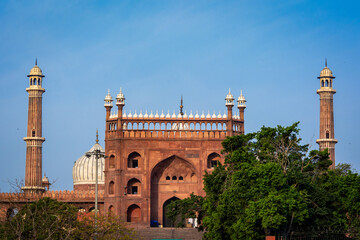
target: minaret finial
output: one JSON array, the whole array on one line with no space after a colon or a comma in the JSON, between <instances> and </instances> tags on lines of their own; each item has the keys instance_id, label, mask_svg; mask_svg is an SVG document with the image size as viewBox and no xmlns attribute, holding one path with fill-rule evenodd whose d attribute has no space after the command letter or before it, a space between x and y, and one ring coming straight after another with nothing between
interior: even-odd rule
<instances>
[{"instance_id":1,"label":"minaret finial","mask_svg":"<svg viewBox=\"0 0 360 240\"><path fill-rule=\"evenodd\" d=\"M325 58L325 67L327 67L327 58Z\"/></svg>"},{"instance_id":2,"label":"minaret finial","mask_svg":"<svg viewBox=\"0 0 360 240\"><path fill-rule=\"evenodd\" d=\"M99 141L98 138L98 128L96 131L96 143L97 145Z\"/></svg>"},{"instance_id":3,"label":"minaret finial","mask_svg":"<svg viewBox=\"0 0 360 240\"><path fill-rule=\"evenodd\" d=\"M183 116L184 115L183 110L183 97L181 94L181 99L180 110L180 114Z\"/></svg>"},{"instance_id":4,"label":"minaret finial","mask_svg":"<svg viewBox=\"0 0 360 240\"><path fill-rule=\"evenodd\" d=\"M36 56L35 64L37 67L37 58Z\"/></svg>"}]
</instances>

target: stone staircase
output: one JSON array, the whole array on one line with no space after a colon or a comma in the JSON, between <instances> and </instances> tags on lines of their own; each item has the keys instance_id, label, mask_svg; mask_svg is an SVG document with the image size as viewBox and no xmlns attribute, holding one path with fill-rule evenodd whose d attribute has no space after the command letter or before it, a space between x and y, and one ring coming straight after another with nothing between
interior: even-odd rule
<instances>
[{"instance_id":1,"label":"stone staircase","mask_svg":"<svg viewBox=\"0 0 360 240\"><path fill-rule=\"evenodd\" d=\"M184 240L201 240L202 238L203 232L197 230L199 229L193 228L153 228L147 227L149 228L145 228L133 229L137 232L137 236L139 240L149 240L160 239L164 239L171 240L169 239Z\"/></svg>"}]
</instances>

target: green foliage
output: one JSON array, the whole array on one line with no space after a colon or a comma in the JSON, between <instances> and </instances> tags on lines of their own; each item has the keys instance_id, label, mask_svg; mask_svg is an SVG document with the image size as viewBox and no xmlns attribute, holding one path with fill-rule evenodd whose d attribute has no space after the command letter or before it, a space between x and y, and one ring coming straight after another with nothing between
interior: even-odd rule
<instances>
[{"instance_id":1,"label":"green foliage","mask_svg":"<svg viewBox=\"0 0 360 240\"><path fill-rule=\"evenodd\" d=\"M284 236L286 240L293 232L322 232L348 234L353 237L360 238L360 177L355 173L351 173L349 165L338 165L334 171L329 169L332 163L329 159L327 150L323 151L312 150L308 153L309 145L302 145L299 136L298 122L288 127L278 126L274 128L262 127L259 132L227 138L223 143L225 158L225 165L217 165L211 174L205 172L204 179L204 188L206 196L201 205L197 210L202 212L203 216L202 224L206 231L204 235L205 239L264 239L265 235L270 233ZM186 212L188 208L174 207L173 215L180 211ZM177 206L183 206L189 199L177 201Z\"/></svg>"},{"instance_id":2,"label":"green foliage","mask_svg":"<svg viewBox=\"0 0 360 240\"><path fill-rule=\"evenodd\" d=\"M95 238L99 240L116 239L126 240L135 238L135 232L130 228L126 227L125 223L119 218L121 217L111 214L107 216L101 215L97 216L97 223L95 228L95 217L94 213L88 213L79 216L79 222L78 227L74 233L74 239L95 239Z\"/></svg>"},{"instance_id":3,"label":"green foliage","mask_svg":"<svg viewBox=\"0 0 360 240\"><path fill-rule=\"evenodd\" d=\"M61 202L48 198L44 198L37 201L24 205L18 213L4 222L0 224L0 239L35 239L39 240L46 239L92 239L96 236L97 239L134 239L134 233L132 229L127 228L125 224L119 217L111 215L107 216L99 215L97 219L97 227L95 227L95 219L93 213L84 213L79 216L78 209L74 206L67 203Z\"/></svg>"},{"instance_id":4,"label":"green foliage","mask_svg":"<svg viewBox=\"0 0 360 240\"><path fill-rule=\"evenodd\" d=\"M189 198L186 198L182 200L177 200L173 201L167 206L166 206L168 210L168 215L167 215L176 227L184 227L185 219L188 218L198 218L198 221L201 221L203 215L203 211L202 207L204 199L203 197L194 195L195 194L191 193Z\"/></svg>"},{"instance_id":5,"label":"green foliage","mask_svg":"<svg viewBox=\"0 0 360 240\"><path fill-rule=\"evenodd\" d=\"M38 201L24 205L16 215L4 223L2 225L2 233L1 239L70 239L77 226L77 208L71 205L48 198L43 198Z\"/></svg>"}]
</instances>

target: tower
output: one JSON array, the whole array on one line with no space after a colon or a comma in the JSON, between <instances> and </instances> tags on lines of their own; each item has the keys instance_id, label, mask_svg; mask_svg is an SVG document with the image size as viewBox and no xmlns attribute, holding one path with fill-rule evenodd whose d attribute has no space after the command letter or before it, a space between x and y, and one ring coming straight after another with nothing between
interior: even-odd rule
<instances>
[{"instance_id":1,"label":"tower","mask_svg":"<svg viewBox=\"0 0 360 240\"><path fill-rule=\"evenodd\" d=\"M334 135L334 125L333 102L333 95L337 92L333 87L333 81L335 78L332 73L332 72L327 66L327 61L325 61L325 68L320 72L320 76L318 78L320 81L320 89L317 90L317 94L319 94L320 98L320 132L319 139L317 139L317 143L319 144L319 148L321 151L327 148L329 152L329 156L332 163L331 168L334 169L335 167L335 145L337 142Z\"/></svg>"},{"instance_id":2,"label":"tower","mask_svg":"<svg viewBox=\"0 0 360 240\"><path fill-rule=\"evenodd\" d=\"M241 125L240 130L242 134L246 133L244 131L244 111L246 107L246 100L242 92L242 91L241 89L241 93L237 101L238 103L239 115L240 119L243 123Z\"/></svg>"},{"instance_id":3,"label":"tower","mask_svg":"<svg viewBox=\"0 0 360 240\"><path fill-rule=\"evenodd\" d=\"M229 89L229 92L226 97L225 100L225 106L226 106L228 111L226 112L228 113L227 116L228 121L226 125L226 129L228 134L228 136L233 136L233 118L232 109L234 105L234 98L230 91L230 87Z\"/></svg>"},{"instance_id":4,"label":"tower","mask_svg":"<svg viewBox=\"0 0 360 240\"><path fill-rule=\"evenodd\" d=\"M26 143L26 158L25 181L25 186L21 189L26 192L37 193L45 191L45 189L42 184L42 145L45 140L42 136L42 94L46 91L42 86L42 81L45 76L42 74L42 70L37 66L37 59L35 65L30 71L29 75L26 76L29 77L29 87L25 89L29 94L28 116L27 135L24 139Z\"/></svg>"}]
</instances>

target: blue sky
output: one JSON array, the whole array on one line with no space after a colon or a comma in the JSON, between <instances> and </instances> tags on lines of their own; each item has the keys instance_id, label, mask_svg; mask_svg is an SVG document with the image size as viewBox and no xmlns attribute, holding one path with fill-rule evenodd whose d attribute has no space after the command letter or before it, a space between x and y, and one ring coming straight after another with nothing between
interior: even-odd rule
<instances>
[{"instance_id":1,"label":"blue sky","mask_svg":"<svg viewBox=\"0 0 360 240\"><path fill-rule=\"evenodd\" d=\"M25 90L28 85L27 74L33 66L36 56L45 76L43 84L46 90L43 96L43 135L46 139L43 148L43 170L51 180L57 180L52 189L72 189L72 169L74 161L91 148L95 141L95 132L98 127L100 134L100 143L104 146L105 109L102 102L109 88L114 98L122 86L126 99L125 110L154 110L178 110L180 95L184 96L185 111L225 111L225 97L229 87L236 98L243 89L247 101L245 132L257 131L262 126L289 125L299 120L303 142L317 148L316 140L319 134L319 96L315 93L319 86L318 76L324 65L324 58L328 58L328 65L336 77L333 87L338 91L334 97L335 119L335 137L340 141L336 146L336 161L350 164L360 171L360 160L356 151L360 144L360 128L358 123L360 106L359 95L360 84L358 70L360 51L360 1L354 1L209 1L0 1L0 58L1 84L0 93L1 125L1 145L0 191L10 191L8 180L24 179L25 167L25 143L22 138L26 136L28 95Z\"/></svg>"}]
</instances>

